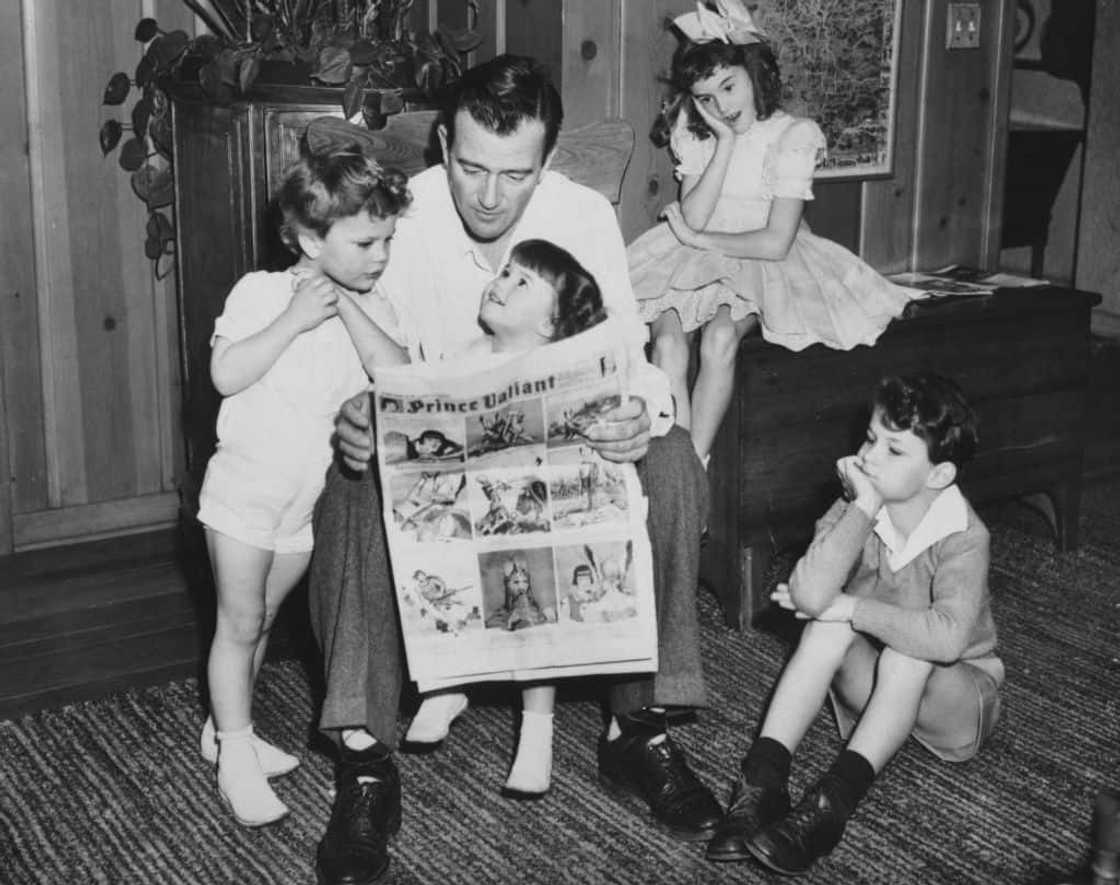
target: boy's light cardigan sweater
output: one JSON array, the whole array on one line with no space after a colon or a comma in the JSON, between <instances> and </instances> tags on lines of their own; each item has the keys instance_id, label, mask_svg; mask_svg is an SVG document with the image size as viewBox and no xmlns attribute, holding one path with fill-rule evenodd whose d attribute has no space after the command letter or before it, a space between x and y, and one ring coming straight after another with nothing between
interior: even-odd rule
<instances>
[{"instance_id":1,"label":"boy's light cardigan sweater","mask_svg":"<svg viewBox=\"0 0 1120 885\"><path fill-rule=\"evenodd\" d=\"M839 499L817 523L814 540L795 568L789 582L791 598L800 610L812 615L821 611L841 592L857 597L851 627L912 658L946 664L992 656L996 645L996 632L990 609L988 581L989 559L989 532L954 484L940 494L908 540L899 538L883 508L873 521L859 507Z\"/></svg>"}]
</instances>

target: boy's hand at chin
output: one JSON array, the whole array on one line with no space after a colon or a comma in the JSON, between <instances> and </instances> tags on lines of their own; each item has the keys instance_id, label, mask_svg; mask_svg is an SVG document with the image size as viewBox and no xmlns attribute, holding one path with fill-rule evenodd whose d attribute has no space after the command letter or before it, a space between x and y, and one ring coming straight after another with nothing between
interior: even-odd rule
<instances>
[{"instance_id":1,"label":"boy's hand at chin","mask_svg":"<svg viewBox=\"0 0 1120 885\"><path fill-rule=\"evenodd\" d=\"M860 465L859 455L849 455L837 460L837 474L840 481L845 499L852 502L873 520L884 502L881 494Z\"/></svg>"}]
</instances>

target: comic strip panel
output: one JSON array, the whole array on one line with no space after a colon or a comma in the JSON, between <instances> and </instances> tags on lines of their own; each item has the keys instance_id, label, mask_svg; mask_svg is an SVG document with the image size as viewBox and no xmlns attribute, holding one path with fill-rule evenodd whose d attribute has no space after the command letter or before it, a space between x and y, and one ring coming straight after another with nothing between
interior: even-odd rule
<instances>
[{"instance_id":1,"label":"comic strip panel","mask_svg":"<svg viewBox=\"0 0 1120 885\"><path fill-rule=\"evenodd\" d=\"M548 414L548 428L547 443L549 448L568 445L583 438L588 428L613 408L619 406L621 399L617 392L617 382L609 380L601 385L569 394L549 397L546 402Z\"/></svg>"},{"instance_id":2,"label":"comic strip panel","mask_svg":"<svg viewBox=\"0 0 1120 885\"><path fill-rule=\"evenodd\" d=\"M472 415L466 421L466 438L468 454L475 465L488 467L523 466L539 464L543 458L545 437L543 411L541 398L513 402L496 409Z\"/></svg>"},{"instance_id":3,"label":"comic strip panel","mask_svg":"<svg viewBox=\"0 0 1120 885\"><path fill-rule=\"evenodd\" d=\"M550 457L549 489L553 529L571 529L591 525L626 524L628 501L626 480L622 468L602 459L587 445L578 445L552 451Z\"/></svg>"},{"instance_id":4,"label":"comic strip panel","mask_svg":"<svg viewBox=\"0 0 1120 885\"><path fill-rule=\"evenodd\" d=\"M551 547L486 552L478 554L478 565L481 576L484 622L487 629L515 631L557 622L557 592Z\"/></svg>"},{"instance_id":5,"label":"comic strip panel","mask_svg":"<svg viewBox=\"0 0 1120 885\"><path fill-rule=\"evenodd\" d=\"M483 597L480 589L476 557L470 550L456 552L441 545L424 548L413 548L400 557L402 567L394 569L399 583L398 597L401 620L408 635L440 635L455 636L483 629Z\"/></svg>"},{"instance_id":6,"label":"comic strip panel","mask_svg":"<svg viewBox=\"0 0 1120 885\"><path fill-rule=\"evenodd\" d=\"M463 470L438 471L437 469L390 473L388 488L391 499L395 527L408 539L416 542L439 541L468 541L472 539L471 519L467 493L467 475Z\"/></svg>"},{"instance_id":7,"label":"comic strip panel","mask_svg":"<svg viewBox=\"0 0 1120 885\"><path fill-rule=\"evenodd\" d=\"M638 614L637 599L632 573L633 549L631 541L619 541L563 546L555 549L557 578L561 585L559 593L563 615L572 621L588 623L612 622L636 618Z\"/></svg>"},{"instance_id":8,"label":"comic strip panel","mask_svg":"<svg viewBox=\"0 0 1120 885\"><path fill-rule=\"evenodd\" d=\"M387 464L408 464L427 465L443 463L463 463L465 450L465 427L463 418L454 416L426 416L422 419L398 417L391 411L380 415L378 428L380 441ZM397 401L389 397L381 397L382 406Z\"/></svg>"},{"instance_id":9,"label":"comic strip panel","mask_svg":"<svg viewBox=\"0 0 1120 885\"><path fill-rule=\"evenodd\" d=\"M537 467L526 470L486 470L469 473L467 481L468 496L475 535L479 538L547 532L552 530L548 497L548 487L543 468Z\"/></svg>"}]
</instances>

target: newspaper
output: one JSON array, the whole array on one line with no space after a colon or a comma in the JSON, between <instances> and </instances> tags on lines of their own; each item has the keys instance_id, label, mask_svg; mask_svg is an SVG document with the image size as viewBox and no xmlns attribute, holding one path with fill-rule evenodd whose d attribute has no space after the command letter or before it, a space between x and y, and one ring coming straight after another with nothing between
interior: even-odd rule
<instances>
[{"instance_id":1,"label":"newspaper","mask_svg":"<svg viewBox=\"0 0 1120 885\"><path fill-rule=\"evenodd\" d=\"M610 319L584 333L508 359L488 354L473 368L462 363L406 366L376 371L372 395L385 522L409 671L421 692L474 681L550 679L563 676L657 670L657 648L651 553L646 527L647 507L634 466L605 461L586 443L585 430L627 395L624 336Z\"/></svg>"}]
</instances>

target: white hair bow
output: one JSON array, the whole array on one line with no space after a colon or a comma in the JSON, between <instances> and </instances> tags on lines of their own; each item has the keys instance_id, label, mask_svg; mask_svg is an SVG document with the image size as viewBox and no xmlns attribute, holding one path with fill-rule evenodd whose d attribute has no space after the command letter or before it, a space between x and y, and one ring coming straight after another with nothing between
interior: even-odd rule
<instances>
[{"instance_id":1,"label":"white hair bow","mask_svg":"<svg viewBox=\"0 0 1120 885\"><path fill-rule=\"evenodd\" d=\"M726 43L739 45L760 42L763 38L750 13L740 0L714 0L714 10L703 0L697 0L695 12L686 13L674 19L673 24L690 40L697 43L709 42L717 40Z\"/></svg>"}]
</instances>

